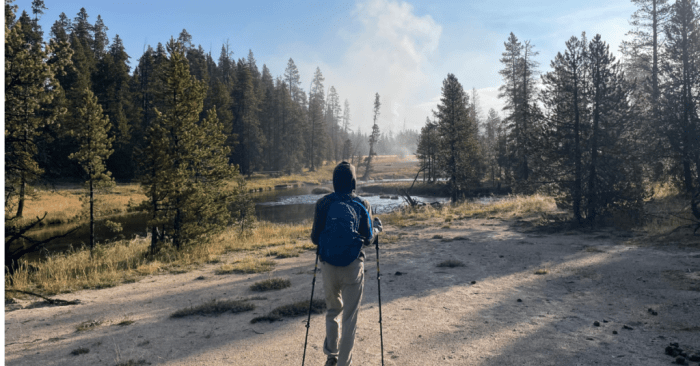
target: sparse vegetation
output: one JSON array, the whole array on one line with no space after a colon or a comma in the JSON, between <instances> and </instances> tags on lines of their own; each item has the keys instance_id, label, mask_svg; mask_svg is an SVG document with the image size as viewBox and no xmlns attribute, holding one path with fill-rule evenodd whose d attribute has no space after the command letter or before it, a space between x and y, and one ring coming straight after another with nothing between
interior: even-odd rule
<instances>
[{"instance_id":1,"label":"sparse vegetation","mask_svg":"<svg viewBox=\"0 0 700 366\"><path fill-rule=\"evenodd\" d=\"M272 260L259 258L250 256L230 264L225 264L215 271L219 275L234 273L241 274L246 274L268 272L274 268L275 262Z\"/></svg>"},{"instance_id":2,"label":"sparse vegetation","mask_svg":"<svg viewBox=\"0 0 700 366\"><path fill-rule=\"evenodd\" d=\"M464 266L464 263L458 260L450 259L451 260L446 260L438 264L437 267L445 267L449 268L460 267Z\"/></svg>"},{"instance_id":3,"label":"sparse vegetation","mask_svg":"<svg viewBox=\"0 0 700 366\"><path fill-rule=\"evenodd\" d=\"M137 360L139 361L135 361L132 359L129 360L125 362L119 363L115 366L141 366L150 365L152 364L148 362L143 359Z\"/></svg>"},{"instance_id":4,"label":"sparse vegetation","mask_svg":"<svg viewBox=\"0 0 700 366\"><path fill-rule=\"evenodd\" d=\"M271 278L261 281L257 282L250 286L250 290L255 291L263 292L264 291L277 290L286 288L291 287L291 281L287 279L279 278Z\"/></svg>"},{"instance_id":5,"label":"sparse vegetation","mask_svg":"<svg viewBox=\"0 0 700 366\"><path fill-rule=\"evenodd\" d=\"M70 353L75 356L76 356L89 353L90 350L87 348L81 348L83 347L75 349Z\"/></svg>"},{"instance_id":6,"label":"sparse vegetation","mask_svg":"<svg viewBox=\"0 0 700 366\"><path fill-rule=\"evenodd\" d=\"M499 218L504 219L557 211L556 205L552 197L537 194L528 196L508 196L488 204L471 201L466 201L451 205L444 205L440 207L425 206L414 208L409 208L383 215L382 219L385 223L402 227L409 226L415 221L436 219L445 222L451 222L457 217L461 219L472 218Z\"/></svg>"},{"instance_id":7,"label":"sparse vegetation","mask_svg":"<svg viewBox=\"0 0 700 366\"><path fill-rule=\"evenodd\" d=\"M85 331L92 330L101 325L103 321L97 320L89 320L79 324L75 329L79 332Z\"/></svg>"},{"instance_id":8,"label":"sparse vegetation","mask_svg":"<svg viewBox=\"0 0 700 366\"><path fill-rule=\"evenodd\" d=\"M120 326L127 326L132 324L136 322L132 320L127 318L115 324L115 325Z\"/></svg>"},{"instance_id":9,"label":"sparse vegetation","mask_svg":"<svg viewBox=\"0 0 700 366\"><path fill-rule=\"evenodd\" d=\"M286 258L297 257L306 250L315 250L317 247L308 241L298 242L297 240L293 240L289 243L278 246L270 247L267 254L269 256L273 256L277 258Z\"/></svg>"},{"instance_id":10,"label":"sparse vegetation","mask_svg":"<svg viewBox=\"0 0 700 366\"><path fill-rule=\"evenodd\" d=\"M272 322L281 320L285 317L295 317L308 314L309 308L309 301L299 301L294 303L278 307L273 310L265 316L257 317L251 320L251 323L255 323L263 321L267 321ZM325 301L316 299L312 301L311 309L312 313L320 314L326 309Z\"/></svg>"},{"instance_id":11,"label":"sparse vegetation","mask_svg":"<svg viewBox=\"0 0 700 366\"><path fill-rule=\"evenodd\" d=\"M197 315L204 316L208 316L212 315L217 316L228 312L237 313L248 311L255 309L255 305L246 301L236 300L230 300L218 301L214 299L199 305L181 309L171 314L170 318L179 318Z\"/></svg>"},{"instance_id":12,"label":"sparse vegetation","mask_svg":"<svg viewBox=\"0 0 700 366\"><path fill-rule=\"evenodd\" d=\"M263 257L266 253L265 248L295 241L298 248L311 248L312 244L308 240L310 229L309 225L292 225L272 224L263 222L257 224L250 234L242 236L238 228L231 228L206 243L200 243L189 246L177 251L170 247L163 248L154 256L148 255L149 241L145 239L126 240L96 247L91 256L89 251L81 249L66 253L51 255L44 261L30 264L25 261L21 261L15 272L5 278L6 289L11 289L40 292L44 294L58 294L86 288L102 288L126 282L132 282L142 276L157 273L165 273L171 270L187 271L218 258L223 253L241 251L250 252L251 262L254 257ZM7 293L10 297L18 295L14 293ZM268 267L274 262L268 259Z\"/></svg>"}]
</instances>

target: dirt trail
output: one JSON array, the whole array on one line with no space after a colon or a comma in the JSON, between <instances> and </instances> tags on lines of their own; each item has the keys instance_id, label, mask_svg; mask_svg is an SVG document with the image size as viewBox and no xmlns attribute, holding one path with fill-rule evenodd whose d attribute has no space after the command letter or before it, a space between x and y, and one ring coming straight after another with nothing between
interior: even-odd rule
<instances>
[{"instance_id":1,"label":"dirt trail","mask_svg":"<svg viewBox=\"0 0 700 366\"><path fill-rule=\"evenodd\" d=\"M700 352L700 249L638 247L622 245L625 238L612 231L573 235L527 232L505 221L473 219L453 222L449 230L436 227L388 228L389 233L402 235L397 243L384 245L381 255L385 358L387 365L665 365L674 360L663 351L670 342L679 342L682 348ZM168 318L173 311L210 300L250 298L256 295L247 287L271 274L241 275L214 275L215 264L185 274L149 276L136 283L100 290L89 290L58 296L66 300L81 299L82 305L28 308L5 312L5 360L8 365L115 365L133 360L133 364L172 365L293 365L301 363L306 318L291 318L280 322L250 324L250 320L278 306L309 297L314 257L310 251L298 258L280 259L272 276L290 278L292 288L262 294L266 300L250 300L258 306L253 312L207 317ZM370 248L366 262L365 293L359 317L355 353L356 365L380 365L376 270L374 248ZM315 314L311 321L307 365L322 365L323 317ZM77 332L76 325L89 320L103 321L96 329ZM465 266L452 268L436 267L447 258L462 261ZM78 348L90 349L87 354L71 355ZM322 286L317 286L317 298L322 299ZM535 271L546 268L547 274L535 275ZM129 325L116 325L125 320L134 321ZM438 233L445 239L432 239Z\"/></svg>"}]
</instances>

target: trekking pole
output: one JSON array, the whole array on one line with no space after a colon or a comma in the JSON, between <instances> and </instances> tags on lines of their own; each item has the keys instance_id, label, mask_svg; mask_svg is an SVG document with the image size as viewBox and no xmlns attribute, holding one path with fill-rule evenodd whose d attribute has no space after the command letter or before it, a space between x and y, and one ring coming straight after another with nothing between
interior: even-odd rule
<instances>
[{"instance_id":1,"label":"trekking pole","mask_svg":"<svg viewBox=\"0 0 700 366\"><path fill-rule=\"evenodd\" d=\"M319 255L319 249L317 248L314 271L313 276L312 284L311 297L309 305L308 317L306 327L306 332L304 348L302 363L302 366L304 366L309 331L311 314L312 309L313 297L315 287Z\"/></svg>"},{"instance_id":2,"label":"trekking pole","mask_svg":"<svg viewBox=\"0 0 700 366\"><path fill-rule=\"evenodd\" d=\"M380 336L381 352L382 366L384 366L383 338L382 323L381 297L381 291L380 278L381 278L379 262L379 245L378 240L379 234L377 233L374 243L376 248L377 273L378 289L378 296L379 314Z\"/></svg>"}]
</instances>

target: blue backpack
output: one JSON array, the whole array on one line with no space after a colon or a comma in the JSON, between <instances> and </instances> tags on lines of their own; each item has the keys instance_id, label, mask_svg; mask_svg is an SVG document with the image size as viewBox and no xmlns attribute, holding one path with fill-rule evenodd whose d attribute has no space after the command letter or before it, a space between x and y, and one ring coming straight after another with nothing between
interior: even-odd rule
<instances>
[{"instance_id":1,"label":"blue backpack","mask_svg":"<svg viewBox=\"0 0 700 366\"><path fill-rule=\"evenodd\" d=\"M333 201L330 205L326 219L325 228L320 234L319 247L319 255L323 261L336 266L347 266L359 257L364 241L358 232L362 213L364 213L369 221L369 214L363 204L353 199L344 200L338 195L333 192L332 197ZM370 221L370 234L372 231Z\"/></svg>"}]
</instances>

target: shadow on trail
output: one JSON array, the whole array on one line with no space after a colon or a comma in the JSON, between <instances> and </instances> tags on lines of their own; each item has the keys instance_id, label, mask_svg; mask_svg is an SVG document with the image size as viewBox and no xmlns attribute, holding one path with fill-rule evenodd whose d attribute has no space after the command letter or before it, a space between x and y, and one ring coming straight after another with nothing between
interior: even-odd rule
<instances>
[{"instance_id":1,"label":"shadow on trail","mask_svg":"<svg viewBox=\"0 0 700 366\"><path fill-rule=\"evenodd\" d=\"M520 349L535 347L541 350L543 360L527 360L532 364L576 364L577 354L606 346L602 343L583 340L579 350L552 348L558 336L576 337L593 322L585 308L564 311L565 318L539 317L548 312L561 312L559 297L578 296L574 283L568 293L551 293L547 288L548 277L532 278L533 270L544 267L572 270L580 274L555 278L550 281L577 282L604 266L616 267L616 263L629 257L583 251L585 239L575 248L558 244L556 237L528 235L511 230L500 232L484 227L460 232L470 240L445 241L404 236L399 243L381 246L382 298L384 316L385 344L391 344L391 334L400 331L405 318L429 323L433 314L399 315L403 303L418 302L427 297L443 296L446 310L453 304L472 302L478 305L470 313L443 327L443 331L425 335L402 347L439 350L447 358L455 350L479 346L488 364L513 364ZM197 359L219 350L225 364L227 357L257 349L268 349L270 360L251 364L296 363L301 357L306 319L301 317L278 322L250 324L252 318L265 314L277 306L308 299L311 284L314 254L306 251L300 259L280 260L274 276L290 278L293 287L284 290L262 293L251 292L248 288L254 282L268 278L270 274L206 276L205 287L189 288L188 284L197 282L193 273L164 277L149 277L141 281L163 281L159 294L147 289L139 290L138 284L124 285L135 309L130 316L136 322L128 326L104 325L91 331L75 332L75 325L94 318L106 309L90 309L90 300L82 305L47 310L37 320L24 318L21 310L15 311L17 324L6 321L6 335L11 326L41 327L45 323L71 328L51 337L55 339L25 340L35 351L52 355L48 365L75 364L110 364L131 359L159 363ZM263 295L267 300L252 300L257 306L256 311L212 317L195 316L182 319L168 318L174 311L213 299L237 299ZM365 247L365 291L359 318L374 316L377 302L377 286L374 247ZM7 365L35 365L41 357L16 348L6 349ZM610 303L619 305L629 299L615 298L614 293L585 293L585 303L605 307ZM106 320L116 323L125 316L120 307L124 300L115 296ZM522 333L513 341L503 344L490 342L495 335L520 329ZM437 268L436 264L445 259L460 259L466 266L449 269ZM323 333L323 316L314 315L310 324L315 337ZM500 315L522 311L522 321L516 324L506 323ZM553 325L560 333L552 334L529 322ZM91 353L73 357L69 352L81 347L91 348ZM468 333L486 321L490 324L480 333ZM316 298L323 299L322 284L317 283ZM149 339L143 335L155 328L158 336ZM572 264L591 257L588 264ZM14 340L6 338L6 345L12 346ZM436 228L435 233L446 233ZM357 330L368 333L374 330ZM424 364L424 359L414 364Z\"/></svg>"}]
</instances>

